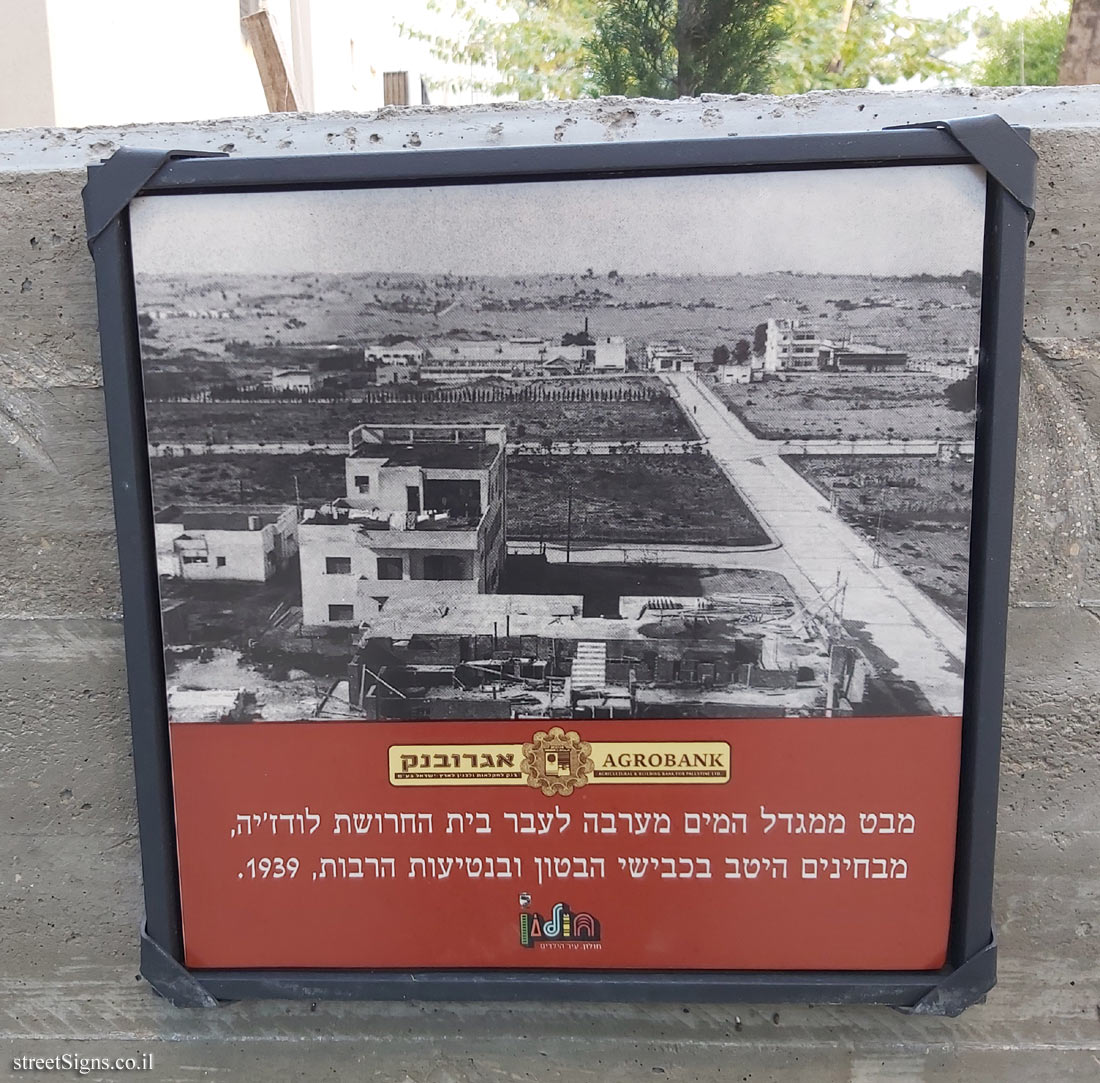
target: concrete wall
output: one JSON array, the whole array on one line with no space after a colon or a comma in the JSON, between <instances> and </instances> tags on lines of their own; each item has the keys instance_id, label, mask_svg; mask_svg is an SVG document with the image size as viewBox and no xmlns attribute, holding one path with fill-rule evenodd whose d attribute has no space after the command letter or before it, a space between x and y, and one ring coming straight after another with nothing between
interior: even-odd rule
<instances>
[{"instance_id":1,"label":"concrete wall","mask_svg":"<svg viewBox=\"0 0 1100 1083\"><path fill-rule=\"evenodd\" d=\"M1096 705L1100 691L1100 547L1095 536L1100 495L1100 218L1100 88L1023 91L818 95L786 100L751 98L668 102L607 101L335 116L295 117L134 129L0 133L0 670L0 1036L9 1055L71 1051L93 1056L155 1051L158 1079L194 1079L221 1069L232 1078L314 1079L329 1075L420 1083L510 1078L719 1080L1095 1080L1100 1052L1100 760ZM121 144L215 148L266 154L603 140L859 128L992 111L1033 127L1041 158L1038 216L1031 238L997 892L1002 979L987 1001L956 1020L903 1017L885 1009L628 1006L240 1004L203 1012L172 1010L135 977L141 904L117 580L91 265L85 246L79 193L84 165Z\"/></svg>"}]
</instances>

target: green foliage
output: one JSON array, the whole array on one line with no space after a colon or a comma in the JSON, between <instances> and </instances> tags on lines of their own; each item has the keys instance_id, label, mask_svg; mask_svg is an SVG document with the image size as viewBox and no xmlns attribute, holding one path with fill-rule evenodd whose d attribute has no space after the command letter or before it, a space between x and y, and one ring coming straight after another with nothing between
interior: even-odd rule
<instances>
[{"instance_id":1,"label":"green foliage","mask_svg":"<svg viewBox=\"0 0 1100 1083\"><path fill-rule=\"evenodd\" d=\"M517 94L522 101L551 98L572 99L585 94L586 78L583 42L591 28L599 0L495 0L490 4L467 0L429 0L428 7L434 11L451 10L460 26L454 37L427 34L405 23L400 27L405 36L428 43L435 58L466 69L486 68L497 71L498 79L467 77L453 79L450 89L472 89L499 95Z\"/></svg>"},{"instance_id":2,"label":"green foliage","mask_svg":"<svg viewBox=\"0 0 1100 1083\"><path fill-rule=\"evenodd\" d=\"M972 82L976 85L998 86L1057 85L1061 55L1065 44L1069 18L1069 5L1045 3L1022 18L1007 23L995 13L980 19L974 27L982 45L982 55L972 70Z\"/></svg>"},{"instance_id":3,"label":"green foliage","mask_svg":"<svg viewBox=\"0 0 1100 1083\"><path fill-rule=\"evenodd\" d=\"M598 94L615 94L636 97L675 98L676 51L674 42L675 20L675 3L668 0L611 0L597 13L591 37L585 39L584 46L587 60L593 70L592 89Z\"/></svg>"},{"instance_id":4,"label":"green foliage","mask_svg":"<svg viewBox=\"0 0 1100 1083\"><path fill-rule=\"evenodd\" d=\"M665 98L713 93L761 92L768 90L774 53L787 32L775 15L780 0L604 0L597 7L592 35L584 42L594 93Z\"/></svg>"},{"instance_id":5,"label":"green foliage","mask_svg":"<svg viewBox=\"0 0 1100 1083\"><path fill-rule=\"evenodd\" d=\"M790 33L779 51L771 90L784 95L816 89L865 88L872 79L885 86L906 78L943 76L956 72L956 67L943 57L967 36L966 11L960 11L943 19L912 17L900 9L900 0L854 0L847 26L844 22L844 5L836 0L784 0L783 15Z\"/></svg>"},{"instance_id":6,"label":"green foliage","mask_svg":"<svg viewBox=\"0 0 1100 1083\"><path fill-rule=\"evenodd\" d=\"M965 38L968 27L965 10L943 19L918 19L902 11L903 0L854 0L846 23L844 0L428 0L432 10L453 12L458 29L452 37L425 34L414 27L402 26L404 34L429 43L434 56L463 70L495 69L498 77L458 76L451 85L498 94L516 94L520 99L569 98L602 93L669 98L684 94L757 92L798 93L813 89L864 87L873 80L887 85L905 78L959 74L945 55Z\"/></svg>"}]
</instances>

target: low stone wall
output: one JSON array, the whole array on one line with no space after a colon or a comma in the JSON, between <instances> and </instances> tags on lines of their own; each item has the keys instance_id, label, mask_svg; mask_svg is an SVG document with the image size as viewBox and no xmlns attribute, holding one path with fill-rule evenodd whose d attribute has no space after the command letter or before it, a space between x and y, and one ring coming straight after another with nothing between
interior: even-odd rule
<instances>
[{"instance_id":1,"label":"low stone wall","mask_svg":"<svg viewBox=\"0 0 1100 1083\"><path fill-rule=\"evenodd\" d=\"M0 1023L0 1037L13 1055L36 1052L65 1039L96 1040L81 1051L102 1056L156 1048L160 1078L195 1078L190 1066L232 1070L237 1078L297 1078L300 1067L290 1049L300 1039L319 1039L300 1078L316 1079L332 1064L378 1079L463 1080L528 1072L541 1079L656 1072L679 1078L831 1079L1095 1079L1100 995L1100 762L1096 706L1100 691L1100 456L1100 219L1100 87L1025 91L810 95L794 99L716 98L677 102L616 100L435 110L388 110L374 116L285 116L118 130L0 132ZM236 1005L201 1013L172 1010L135 979L141 900L119 599L91 264L85 245L80 193L85 165L124 144L267 154L526 144L854 129L993 111L1032 128L1040 159L1038 216L1030 240L997 892L1001 980L988 1001L955 1021L908 1018L880 1009L611 1006Z\"/></svg>"}]
</instances>

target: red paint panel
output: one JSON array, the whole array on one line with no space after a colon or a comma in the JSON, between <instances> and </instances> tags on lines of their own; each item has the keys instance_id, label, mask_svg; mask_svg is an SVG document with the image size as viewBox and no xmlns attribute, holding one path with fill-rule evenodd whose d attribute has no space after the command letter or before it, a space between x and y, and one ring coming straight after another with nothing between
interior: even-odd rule
<instances>
[{"instance_id":1,"label":"red paint panel","mask_svg":"<svg viewBox=\"0 0 1100 1083\"><path fill-rule=\"evenodd\" d=\"M539 723L367 723L177 724L170 726L186 963L193 968L359 968L936 969L944 964L949 924L957 810L960 720L954 717L570 722L586 741L728 741L732 751L731 781L723 785L590 785L556 799L524 786L397 789L389 784L386 753L391 744L529 742ZM520 911L542 925L560 902L573 917L587 912L598 925L599 942L576 939L521 944ZM262 874L263 860L298 861L297 875ZM334 833L337 814L361 813L357 831ZM745 815L746 832L726 833L725 813Z\"/></svg>"}]
</instances>

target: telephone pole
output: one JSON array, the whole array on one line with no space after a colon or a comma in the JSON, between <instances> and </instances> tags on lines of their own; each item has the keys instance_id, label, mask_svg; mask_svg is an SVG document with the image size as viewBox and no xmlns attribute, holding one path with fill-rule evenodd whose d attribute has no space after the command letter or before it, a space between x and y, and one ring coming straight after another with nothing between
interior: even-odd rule
<instances>
[{"instance_id":1,"label":"telephone pole","mask_svg":"<svg viewBox=\"0 0 1100 1083\"><path fill-rule=\"evenodd\" d=\"M567 507L566 530L566 563L571 563L572 521L572 483L571 479L567 484Z\"/></svg>"}]
</instances>

